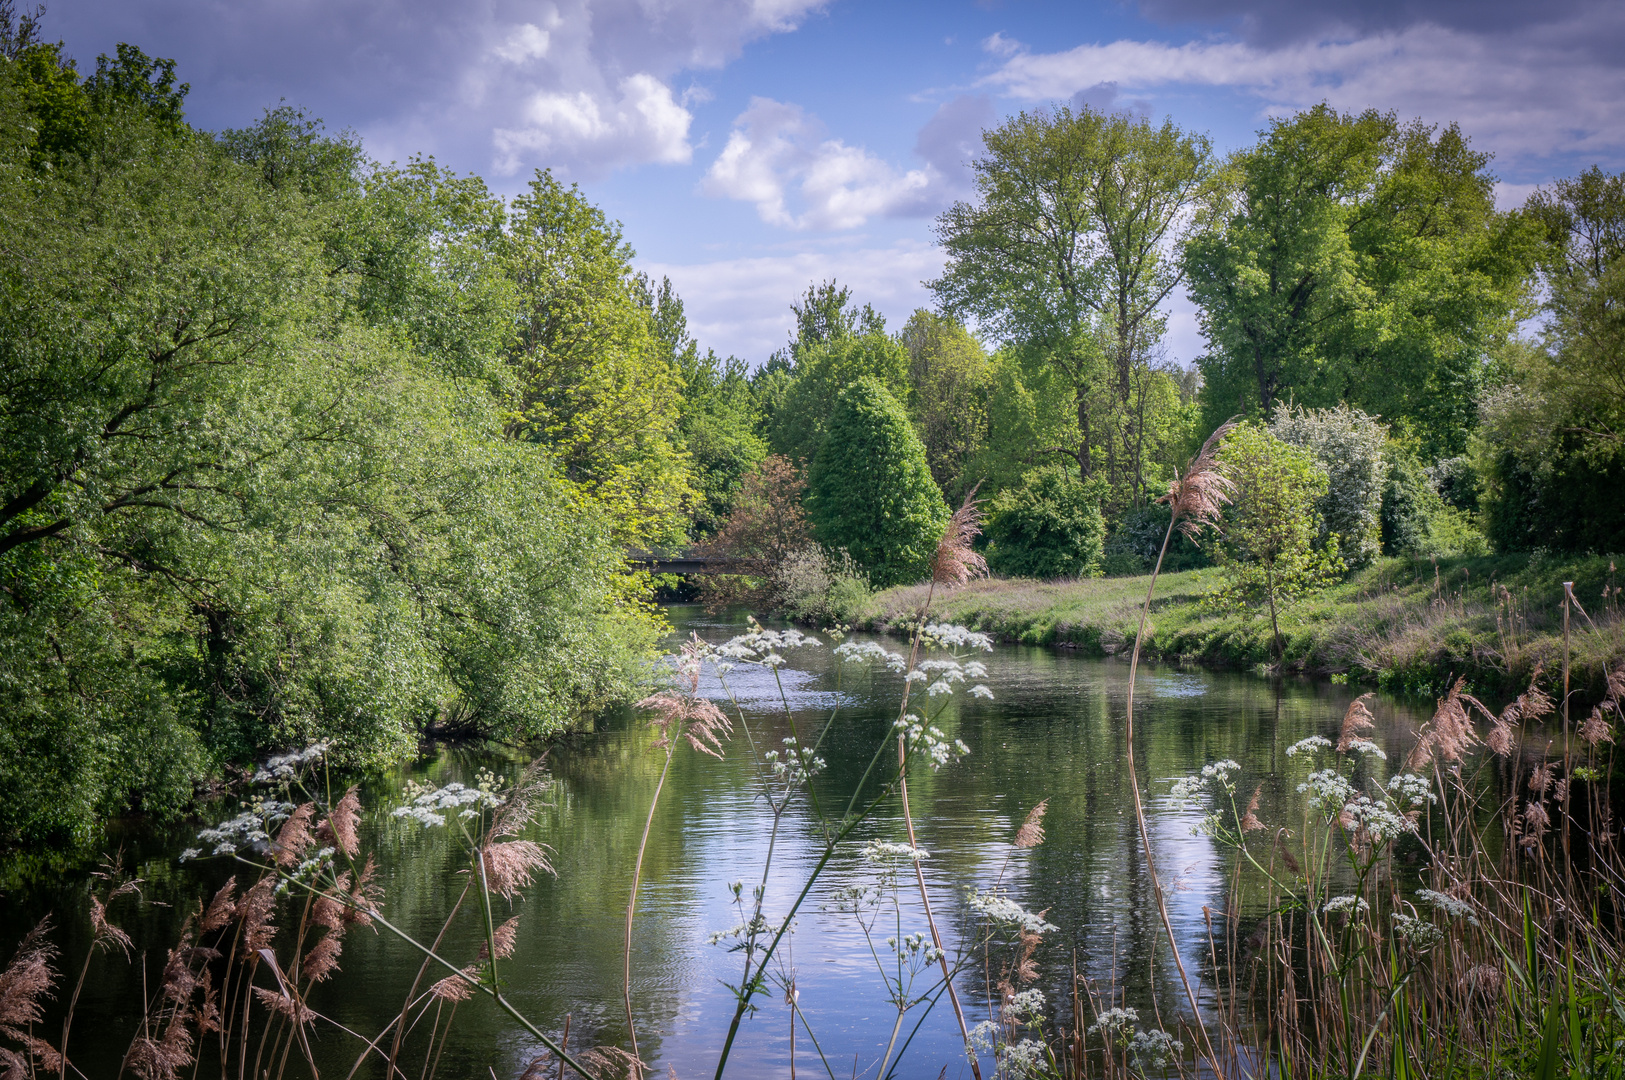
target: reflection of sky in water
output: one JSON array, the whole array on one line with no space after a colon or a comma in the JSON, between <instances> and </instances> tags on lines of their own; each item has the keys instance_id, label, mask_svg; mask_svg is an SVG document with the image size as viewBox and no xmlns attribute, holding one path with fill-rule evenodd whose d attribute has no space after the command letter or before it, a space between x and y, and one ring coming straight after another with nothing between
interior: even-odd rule
<instances>
[{"instance_id":1,"label":"reflection of sky in water","mask_svg":"<svg viewBox=\"0 0 1625 1080\"><path fill-rule=\"evenodd\" d=\"M1207 681L1202 675L1191 673L1175 673L1154 676L1147 680L1147 689L1152 698L1190 698L1199 697L1207 693ZM1140 690L1137 685L1137 697Z\"/></svg>"}]
</instances>

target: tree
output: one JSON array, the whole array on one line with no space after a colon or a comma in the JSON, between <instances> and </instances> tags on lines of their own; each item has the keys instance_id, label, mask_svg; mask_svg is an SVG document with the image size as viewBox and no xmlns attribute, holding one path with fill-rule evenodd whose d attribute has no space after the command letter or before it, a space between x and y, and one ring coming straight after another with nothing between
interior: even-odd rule
<instances>
[{"instance_id":1,"label":"tree","mask_svg":"<svg viewBox=\"0 0 1625 1080\"><path fill-rule=\"evenodd\" d=\"M1004 489L991 500L985 531L990 541L987 557L990 569L1002 575L1047 579L1098 576L1102 564L1105 524L1099 507L1098 484L1084 484L1057 466L1048 466L1026 473L1020 487Z\"/></svg>"},{"instance_id":2,"label":"tree","mask_svg":"<svg viewBox=\"0 0 1625 1080\"><path fill-rule=\"evenodd\" d=\"M973 336L955 320L920 309L915 311L899 336L908 357L908 403L918 433L924 445L933 477L950 503L957 502L974 482L964 477L966 465L984 442L987 432L987 397L992 381L992 369L983 349Z\"/></svg>"},{"instance_id":3,"label":"tree","mask_svg":"<svg viewBox=\"0 0 1625 1080\"><path fill-rule=\"evenodd\" d=\"M1317 505L1324 533L1316 542L1324 544L1325 534L1336 535L1340 555L1351 570L1371 564L1381 553L1382 498L1390 466L1384 456L1389 434L1385 425L1359 410L1342 403L1333 409L1316 410L1284 405L1277 408L1269 424L1270 433L1282 441L1310 452L1329 479L1326 492Z\"/></svg>"},{"instance_id":4,"label":"tree","mask_svg":"<svg viewBox=\"0 0 1625 1080\"><path fill-rule=\"evenodd\" d=\"M861 378L840 392L823 445L814 460L809 475L807 509L817 540L828 548L847 550L876 587L882 588L918 580L929 572L929 561L950 515L930 474L924 450L903 409L882 384L871 378Z\"/></svg>"},{"instance_id":5,"label":"tree","mask_svg":"<svg viewBox=\"0 0 1625 1080\"><path fill-rule=\"evenodd\" d=\"M1322 527L1317 505L1328 489L1328 478L1309 451L1290 446L1255 424L1241 424L1225 438L1219 456L1221 472L1233 485L1233 504L1226 516L1224 543L1228 581L1216 602L1252 607L1262 602L1268 607L1278 662L1285 654L1279 623L1279 610L1304 593L1329 584L1342 569L1335 533L1318 550L1315 544Z\"/></svg>"},{"instance_id":6,"label":"tree","mask_svg":"<svg viewBox=\"0 0 1625 1080\"><path fill-rule=\"evenodd\" d=\"M1184 259L1209 351L1200 359L1209 427L1234 414L1266 417L1284 399L1320 409L1342 401L1416 430L1435 458L1460 454L1473 424L1485 353L1511 330L1535 251L1532 230L1520 216L1497 213L1487 155L1473 151L1454 124L1440 132L1419 122L1401 126L1390 113L1341 114L1323 105L1271 123L1257 146L1238 155L1232 167L1235 185L1228 203L1209 210L1206 227L1188 239Z\"/></svg>"},{"instance_id":7,"label":"tree","mask_svg":"<svg viewBox=\"0 0 1625 1080\"><path fill-rule=\"evenodd\" d=\"M862 379L872 379L899 401L907 397L909 356L902 345L879 329L859 334L842 334L801 347L788 387L773 414L767 438L773 452L803 463L813 461L826 437L826 431L842 389Z\"/></svg>"},{"instance_id":8,"label":"tree","mask_svg":"<svg viewBox=\"0 0 1625 1080\"><path fill-rule=\"evenodd\" d=\"M1551 315L1548 349L1562 360L1551 372L1561 381L1550 389L1559 393L1576 426L1590 442L1625 443L1625 174L1606 175L1596 165L1576 178L1560 180L1531 196L1525 212L1544 228L1546 242L1539 268L1548 293L1547 308Z\"/></svg>"},{"instance_id":9,"label":"tree","mask_svg":"<svg viewBox=\"0 0 1625 1080\"><path fill-rule=\"evenodd\" d=\"M676 434L680 389L677 370L661 352L631 264L632 250L623 240L618 223L612 223L573 186L567 188L543 171L510 206L508 267L520 300L519 330L512 354L520 388L510 432L548 447L586 498L610 509L622 540L630 544L674 542L682 537L682 509L693 496Z\"/></svg>"},{"instance_id":10,"label":"tree","mask_svg":"<svg viewBox=\"0 0 1625 1080\"><path fill-rule=\"evenodd\" d=\"M985 153L974 162L977 204L957 203L937 219L936 234L948 257L945 273L930 285L945 311L975 318L979 327L1006 343L1037 348L1073 386L1077 431L1068 446L1055 448L1073 457L1081 479L1093 474L1091 394L1100 386L1114 383L1117 401L1128 399L1133 370L1163 333L1160 306L1183 275L1176 249L1191 206L1205 195L1213 177L1208 140L1182 132L1169 121L1155 128L1147 120L1062 106L1050 111L1023 113L984 135Z\"/></svg>"}]
</instances>

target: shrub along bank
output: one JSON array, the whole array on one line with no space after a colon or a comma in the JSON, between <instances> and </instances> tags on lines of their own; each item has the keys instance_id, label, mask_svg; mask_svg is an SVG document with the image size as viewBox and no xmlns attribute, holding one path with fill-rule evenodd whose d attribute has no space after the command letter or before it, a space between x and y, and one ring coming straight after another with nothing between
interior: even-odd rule
<instances>
[{"instance_id":1,"label":"shrub along bank","mask_svg":"<svg viewBox=\"0 0 1625 1080\"><path fill-rule=\"evenodd\" d=\"M1459 676L1480 693L1515 693L1527 686L1537 665L1555 677L1563 655L1563 582L1572 580L1579 607L1570 614L1571 684L1593 701L1601 696L1605 670L1625 660L1625 617L1620 600L1621 576L1610 556L1561 560L1526 555L1432 560L1383 558L1339 584L1300 600L1281 614L1285 669L1368 682L1399 692L1438 695ZM930 615L994 634L1004 641L1074 648L1097 655L1125 654L1132 643L1148 579L1140 576L1048 581L992 578L936 594ZM1163 575L1159 580L1144 652L1149 657L1240 668L1274 661L1268 615L1236 613L1212 602L1222 583L1222 570L1210 568ZM890 589L876 595L859 624L871 630L902 633L923 601L926 585Z\"/></svg>"}]
</instances>

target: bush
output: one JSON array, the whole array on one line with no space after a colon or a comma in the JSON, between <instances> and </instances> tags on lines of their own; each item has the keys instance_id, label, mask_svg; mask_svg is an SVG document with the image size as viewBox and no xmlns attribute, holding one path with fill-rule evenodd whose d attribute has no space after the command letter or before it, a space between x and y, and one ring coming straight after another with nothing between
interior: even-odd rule
<instances>
[{"instance_id":1,"label":"bush","mask_svg":"<svg viewBox=\"0 0 1625 1080\"><path fill-rule=\"evenodd\" d=\"M864 612L872 595L869 581L846 551L830 552L814 544L805 547L789 555L773 577L779 605L792 620L822 626L852 623Z\"/></svg>"},{"instance_id":2,"label":"bush","mask_svg":"<svg viewBox=\"0 0 1625 1080\"><path fill-rule=\"evenodd\" d=\"M1447 470L1459 459L1443 462L1434 469L1426 469L1410 451L1398 443L1391 443L1388 453L1390 468L1383 490L1381 517L1381 535L1384 554L1432 556L1479 555L1488 554L1488 543L1469 518L1446 499L1436 486L1438 477L1454 475Z\"/></svg>"},{"instance_id":3,"label":"bush","mask_svg":"<svg viewBox=\"0 0 1625 1080\"><path fill-rule=\"evenodd\" d=\"M1002 575L1041 578L1099 576L1104 558L1105 523L1099 508L1099 492L1091 485L1084 485L1058 466L1047 466L1024 474L1021 487L1001 491L992 501L985 530L990 542L987 556L990 569Z\"/></svg>"},{"instance_id":4,"label":"bush","mask_svg":"<svg viewBox=\"0 0 1625 1080\"><path fill-rule=\"evenodd\" d=\"M1344 403L1330 409L1306 409L1283 405L1277 409L1269 424L1270 433L1285 443L1308 450L1326 474L1328 483L1317 505L1322 520L1321 544L1328 535L1336 535L1343 560L1350 570L1369 565L1382 551L1381 518L1383 492L1389 467L1383 453L1388 440L1386 427L1377 419Z\"/></svg>"},{"instance_id":5,"label":"bush","mask_svg":"<svg viewBox=\"0 0 1625 1080\"><path fill-rule=\"evenodd\" d=\"M1105 560L1101 567L1105 576L1127 576L1149 572L1155 564L1168 530L1171 509L1164 504L1152 503L1128 510L1117 520L1105 545ZM1161 568L1166 572L1178 572L1210 566L1214 562L1207 551L1177 529L1169 540Z\"/></svg>"},{"instance_id":6,"label":"bush","mask_svg":"<svg viewBox=\"0 0 1625 1080\"><path fill-rule=\"evenodd\" d=\"M827 433L810 470L807 508L817 540L831 550L845 549L878 588L917 581L927 575L930 558L950 516L928 467L924 448L901 405L876 381L864 377L841 391Z\"/></svg>"}]
</instances>

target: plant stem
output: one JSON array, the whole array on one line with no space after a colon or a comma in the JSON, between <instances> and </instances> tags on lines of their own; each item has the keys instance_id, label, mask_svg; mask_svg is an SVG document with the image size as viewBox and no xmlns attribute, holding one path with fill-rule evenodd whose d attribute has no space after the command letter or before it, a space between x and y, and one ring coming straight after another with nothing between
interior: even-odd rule
<instances>
[{"instance_id":1,"label":"plant stem","mask_svg":"<svg viewBox=\"0 0 1625 1080\"><path fill-rule=\"evenodd\" d=\"M641 868L656 809L670 766L675 749L675 731L668 735L668 743L666 756L651 803L639 847L627 910L623 956L623 993L631 1050L635 1063L633 1070L635 1079L642 1076L641 1060L637 1045L631 995L631 958L632 938L636 901L641 879Z\"/></svg>"},{"instance_id":2,"label":"plant stem","mask_svg":"<svg viewBox=\"0 0 1625 1080\"><path fill-rule=\"evenodd\" d=\"M1161 920L1170 942L1170 949L1193 1012L1192 1022L1200 1033L1215 1074L1222 1078L1224 1073L1201 1018L1198 1002L1181 957L1171 923L1166 901L1154 863L1135 763L1133 713L1137 667L1154 590L1178 515L1172 514L1148 587L1132 653L1126 708L1127 724L1127 763L1140 837Z\"/></svg>"}]
</instances>

